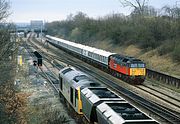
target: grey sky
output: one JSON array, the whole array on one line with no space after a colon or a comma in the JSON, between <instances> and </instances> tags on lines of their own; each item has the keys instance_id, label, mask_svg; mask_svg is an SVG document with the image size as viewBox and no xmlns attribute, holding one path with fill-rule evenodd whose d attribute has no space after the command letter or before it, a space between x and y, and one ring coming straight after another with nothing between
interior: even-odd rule
<instances>
[{"instance_id":1,"label":"grey sky","mask_svg":"<svg viewBox=\"0 0 180 124\"><path fill-rule=\"evenodd\" d=\"M47 21L61 20L66 18L70 13L75 14L79 11L86 13L89 17L97 17L106 15L114 12L115 13L123 13L127 15L131 12L131 8L123 8L121 4L120 5L119 0L10 0L11 4L11 10L12 14L9 18L9 21L18 22L28 22L31 20L39 20L39 19ZM160 8L165 5L169 5L171 6L175 5L176 1L180 1L180 0L149 0L149 5L151 5L155 7L156 8Z\"/></svg>"}]
</instances>

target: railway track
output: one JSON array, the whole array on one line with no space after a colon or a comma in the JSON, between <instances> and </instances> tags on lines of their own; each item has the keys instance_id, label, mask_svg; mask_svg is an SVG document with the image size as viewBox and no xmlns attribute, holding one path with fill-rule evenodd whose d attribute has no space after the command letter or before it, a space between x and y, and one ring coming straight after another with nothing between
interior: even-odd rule
<instances>
[{"instance_id":1,"label":"railway track","mask_svg":"<svg viewBox=\"0 0 180 124\"><path fill-rule=\"evenodd\" d=\"M115 83L108 79L104 77L103 77L97 73L96 73L90 69L87 68L82 66L83 65L75 64L76 62L69 57L68 58L68 59L63 60L68 56L61 57L61 58L56 56L50 55L52 56L60 61L63 61L80 69L81 70L86 71L86 73L90 74L90 75L104 83L113 89L120 94L122 94L132 100L138 104L139 104L148 110L156 114L165 120L169 123L176 124L180 123L180 117L179 113L177 113L171 110L156 103L152 102L149 101L139 96L138 95L131 92ZM63 56L62 54L61 56Z\"/></svg>"},{"instance_id":2,"label":"railway track","mask_svg":"<svg viewBox=\"0 0 180 124\"><path fill-rule=\"evenodd\" d=\"M108 86L112 88L110 89L114 89L114 90L122 95L122 94L128 97L128 100L130 95L131 98L129 99L135 99L132 101L139 101L136 103L140 104L139 103L147 109L151 111L154 113L155 113L166 120L168 121L166 122L174 123L172 124L176 123L178 124L180 119L179 117L180 115L178 112L173 111L168 108L162 106L154 102L150 103L152 102L149 103L149 101L144 99L143 98L138 96L131 92L130 92L124 88L119 86L120 85L116 85L116 84L108 79L102 79L105 78L101 76L97 73L94 73L91 69L87 69L89 68L82 66L80 68L78 64L74 64L75 62L74 60L73 63L71 59L71 61L67 60L65 61L63 62L67 62L79 69L87 73L101 82L103 82ZM109 84L109 82L112 82L112 83ZM156 111L152 111L153 109ZM92 71L91 72L91 73L88 72ZM93 73L95 74L90 74ZM63 61L62 59L61 61Z\"/></svg>"},{"instance_id":3,"label":"railway track","mask_svg":"<svg viewBox=\"0 0 180 124\"><path fill-rule=\"evenodd\" d=\"M135 86L139 89L145 91L145 92L150 94L160 99L162 99L162 100L167 102L178 108L180 108L180 100L171 96L160 91L152 88L145 85L141 85L143 86Z\"/></svg>"},{"instance_id":4,"label":"railway track","mask_svg":"<svg viewBox=\"0 0 180 124\"><path fill-rule=\"evenodd\" d=\"M108 79L104 77L103 77L97 73L94 72L90 70L87 70L87 72L91 71L91 73L95 73L93 74L97 76L95 78L100 81L105 83L105 84L113 89L117 92L124 96L127 96L125 97L134 101L132 102L137 102L135 103L139 104L150 111L157 114L158 115L164 119L168 122L174 124L178 124L180 121L180 114L176 112L169 110L169 109L162 106L154 102L152 102L141 97L126 89ZM92 74L90 75L94 77ZM86 70L86 68L83 69Z\"/></svg>"},{"instance_id":5,"label":"railway track","mask_svg":"<svg viewBox=\"0 0 180 124\"><path fill-rule=\"evenodd\" d=\"M180 97L179 99L175 97L172 97L171 95L164 93L164 92L157 89L153 89L153 88L147 85L143 85L146 87L160 93L169 97L172 99L176 100L176 101L180 102Z\"/></svg>"},{"instance_id":6,"label":"railway track","mask_svg":"<svg viewBox=\"0 0 180 124\"><path fill-rule=\"evenodd\" d=\"M48 66L48 64L53 66L57 66L54 68L57 68L59 70L60 68L56 65L57 63L56 64L51 61L51 59L54 57L51 55L45 54L47 55L43 55L43 58L47 60L42 60L46 62L43 62L43 66L48 70L44 71L41 67L40 69L42 73L38 73L47 80L53 88L55 92L55 94L58 94L59 96L59 86L56 81L58 80L58 76L51 71ZM60 101L64 103L67 108L70 109L69 114L70 115L75 119L77 123L86 124L87 124L87 120L84 118L83 118L80 116L75 115L75 113L69 108L70 107L66 105L64 99L61 99L60 97ZM34 57L34 55L31 49L27 47L29 46L27 44L25 45L25 44L23 45L28 52L30 56ZM66 65L61 63L60 67L64 67Z\"/></svg>"},{"instance_id":7,"label":"railway track","mask_svg":"<svg viewBox=\"0 0 180 124\"><path fill-rule=\"evenodd\" d=\"M179 115L180 116L178 113L162 106L153 102L151 102L131 92L115 83L108 79L103 77L97 73L96 73L90 69L86 68L88 67L80 66L80 68L78 64L75 64L77 65L73 65L77 68L87 73L101 82L102 82L108 86L112 89L113 89L120 94L124 96L126 96L126 98L133 100L134 103L134 101L138 104L139 104L150 111L157 114L157 115L161 117L168 122L173 123L171 124L176 124L176 123L178 124L180 121ZM76 62L67 62L72 65L72 64Z\"/></svg>"}]
</instances>

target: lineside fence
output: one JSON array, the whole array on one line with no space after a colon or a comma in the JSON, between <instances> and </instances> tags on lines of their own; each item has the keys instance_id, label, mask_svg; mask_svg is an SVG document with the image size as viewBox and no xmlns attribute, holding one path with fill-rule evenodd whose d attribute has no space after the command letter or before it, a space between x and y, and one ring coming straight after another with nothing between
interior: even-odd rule
<instances>
[{"instance_id":1,"label":"lineside fence","mask_svg":"<svg viewBox=\"0 0 180 124\"><path fill-rule=\"evenodd\" d=\"M164 82L164 83L169 85L174 86L177 88L180 88L180 78L168 75L161 72L158 72L154 70L148 69L147 70L147 77L151 79L154 79L158 81Z\"/></svg>"}]
</instances>

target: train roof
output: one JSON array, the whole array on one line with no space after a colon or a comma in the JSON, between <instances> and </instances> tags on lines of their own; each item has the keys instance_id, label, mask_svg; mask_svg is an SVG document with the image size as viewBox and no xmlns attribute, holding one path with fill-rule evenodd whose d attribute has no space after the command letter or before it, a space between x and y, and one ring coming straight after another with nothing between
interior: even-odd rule
<instances>
[{"instance_id":1,"label":"train roof","mask_svg":"<svg viewBox=\"0 0 180 124\"><path fill-rule=\"evenodd\" d=\"M86 74L82 72L75 69L74 67L69 66L67 67L66 67L60 70L59 75L60 73L60 77L61 76L67 80L69 81L73 79L75 76L86 75Z\"/></svg>"},{"instance_id":2,"label":"train roof","mask_svg":"<svg viewBox=\"0 0 180 124\"><path fill-rule=\"evenodd\" d=\"M76 43L66 40L59 38L48 35L46 35L46 37L51 39L57 41L70 45L73 45L73 47Z\"/></svg>"},{"instance_id":3,"label":"train roof","mask_svg":"<svg viewBox=\"0 0 180 124\"><path fill-rule=\"evenodd\" d=\"M95 49L94 52L95 53L102 56L109 57L109 56L114 54L116 53L112 53L104 50L99 49Z\"/></svg>"},{"instance_id":4,"label":"train roof","mask_svg":"<svg viewBox=\"0 0 180 124\"><path fill-rule=\"evenodd\" d=\"M74 46L81 49L86 50L93 53L106 57L113 56L111 57L115 57L118 61L127 62L131 62L129 63L136 62L144 62L139 59L135 59L137 58L121 55L120 55L116 53L114 53L100 49L97 48L84 45L70 41L58 38L48 35L45 36L47 37L57 41L62 42L69 45Z\"/></svg>"},{"instance_id":5,"label":"train roof","mask_svg":"<svg viewBox=\"0 0 180 124\"><path fill-rule=\"evenodd\" d=\"M73 67L65 67L64 69L60 70L59 75L60 73L61 78L62 77L69 82L69 84L75 88L76 89L80 87L82 89L86 87L93 87L100 86L102 85L98 82L94 80L88 75L78 70Z\"/></svg>"},{"instance_id":6,"label":"train roof","mask_svg":"<svg viewBox=\"0 0 180 124\"><path fill-rule=\"evenodd\" d=\"M83 49L89 51L90 52L94 52L92 51L96 50L96 48L84 45Z\"/></svg>"},{"instance_id":7,"label":"train roof","mask_svg":"<svg viewBox=\"0 0 180 124\"><path fill-rule=\"evenodd\" d=\"M115 94L115 93L110 90L106 88L88 88L91 92L100 98L119 98L119 96Z\"/></svg>"},{"instance_id":8,"label":"train roof","mask_svg":"<svg viewBox=\"0 0 180 124\"><path fill-rule=\"evenodd\" d=\"M116 53L112 53L101 49L98 49L94 47L86 46L84 44L83 50L86 50L93 53L103 56L108 57L113 54L114 54Z\"/></svg>"},{"instance_id":9,"label":"train roof","mask_svg":"<svg viewBox=\"0 0 180 124\"><path fill-rule=\"evenodd\" d=\"M149 124L158 124L155 120L149 117L144 113L137 109L137 108L126 102L120 101L107 101L97 106L97 111L98 115L100 115L104 117L102 118L109 122L107 123L118 124L120 123L127 124L133 123L140 124L144 123Z\"/></svg>"},{"instance_id":10,"label":"train roof","mask_svg":"<svg viewBox=\"0 0 180 124\"><path fill-rule=\"evenodd\" d=\"M84 45L70 41L58 38L48 35L45 36L47 37L57 41L66 43L66 44L80 48L84 50L86 50L93 53L103 56L108 57L113 54L116 54L114 53L113 53L100 49L97 48Z\"/></svg>"},{"instance_id":11,"label":"train roof","mask_svg":"<svg viewBox=\"0 0 180 124\"><path fill-rule=\"evenodd\" d=\"M86 87L88 88L84 88L81 92L84 96L82 97L86 97L91 103L95 103L99 101L113 100L124 101L126 101L121 97L119 96L115 93L106 87Z\"/></svg>"},{"instance_id":12,"label":"train roof","mask_svg":"<svg viewBox=\"0 0 180 124\"><path fill-rule=\"evenodd\" d=\"M134 58L134 57L125 56L117 54L112 54L114 55L110 55L119 61L126 62L144 62L142 60Z\"/></svg>"},{"instance_id":13,"label":"train roof","mask_svg":"<svg viewBox=\"0 0 180 124\"><path fill-rule=\"evenodd\" d=\"M59 38L48 35L46 35L46 38L49 38L54 40L59 41Z\"/></svg>"}]
</instances>

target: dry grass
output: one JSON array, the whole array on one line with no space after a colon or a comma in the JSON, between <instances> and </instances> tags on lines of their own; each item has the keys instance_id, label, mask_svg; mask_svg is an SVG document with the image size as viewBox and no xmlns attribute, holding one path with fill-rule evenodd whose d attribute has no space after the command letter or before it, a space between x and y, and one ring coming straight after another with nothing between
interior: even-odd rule
<instances>
[{"instance_id":1,"label":"dry grass","mask_svg":"<svg viewBox=\"0 0 180 124\"><path fill-rule=\"evenodd\" d=\"M94 42L90 44L87 45L92 46L93 46L93 47L101 49L112 52L119 53L119 52L125 54L124 51L125 48L119 45L116 45L116 46L111 43L111 41L107 41L109 40L105 41L100 41Z\"/></svg>"},{"instance_id":2,"label":"dry grass","mask_svg":"<svg viewBox=\"0 0 180 124\"><path fill-rule=\"evenodd\" d=\"M110 41L96 41L98 42L93 42L89 44L88 45L98 48L106 50L112 48L112 43L111 45Z\"/></svg>"},{"instance_id":3,"label":"dry grass","mask_svg":"<svg viewBox=\"0 0 180 124\"><path fill-rule=\"evenodd\" d=\"M127 47L124 52L125 52L126 55L132 56L136 57L140 55L138 54L141 54L141 48L140 50L137 46L133 45L131 45Z\"/></svg>"},{"instance_id":4,"label":"dry grass","mask_svg":"<svg viewBox=\"0 0 180 124\"><path fill-rule=\"evenodd\" d=\"M0 95L0 98L1 104L2 102L5 106L4 107L4 114L6 114L8 118L3 121L5 122L9 122L7 123L14 121L12 122L16 123L16 120L18 124L26 124L26 120L25 115L27 108L26 110L27 98L30 94L24 93L15 93L14 89L11 85L10 86L11 82L5 82L8 84L6 85L2 87L1 86L1 91L4 93Z\"/></svg>"},{"instance_id":5,"label":"dry grass","mask_svg":"<svg viewBox=\"0 0 180 124\"><path fill-rule=\"evenodd\" d=\"M14 85L13 85L15 73L15 68L13 68L14 65L12 61L6 60L4 60L0 62L0 73L1 71L0 78L0 106L1 104L0 113L0 123L15 123L16 121L16 110L15 106L16 102L16 98L14 89Z\"/></svg>"},{"instance_id":6,"label":"dry grass","mask_svg":"<svg viewBox=\"0 0 180 124\"><path fill-rule=\"evenodd\" d=\"M16 93L17 100L18 104L19 105L17 109L18 117L17 116L18 120L18 124L27 124L27 119L26 114L28 110L27 105L27 98L32 94L30 93Z\"/></svg>"},{"instance_id":7,"label":"dry grass","mask_svg":"<svg viewBox=\"0 0 180 124\"><path fill-rule=\"evenodd\" d=\"M139 57L140 59L145 60L145 61L147 64L147 66L156 70L171 74L172 75L180 75L180 65L177 63L173 62L173 61L169 55L159 56L156 50L152 50L154 51L150 51L146 53L145 53Z\"/></svg>"}]
</instances>

